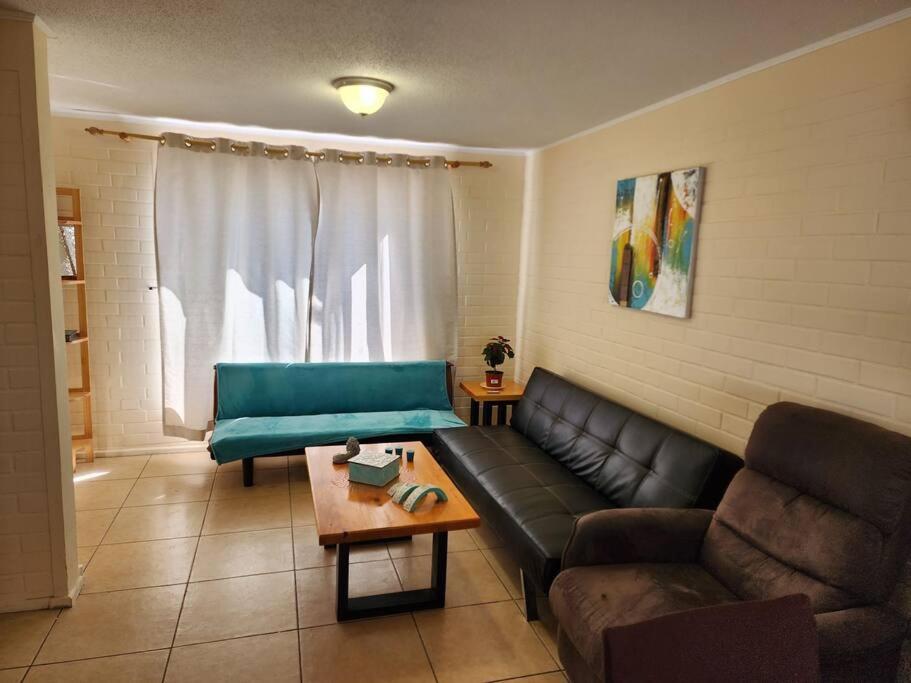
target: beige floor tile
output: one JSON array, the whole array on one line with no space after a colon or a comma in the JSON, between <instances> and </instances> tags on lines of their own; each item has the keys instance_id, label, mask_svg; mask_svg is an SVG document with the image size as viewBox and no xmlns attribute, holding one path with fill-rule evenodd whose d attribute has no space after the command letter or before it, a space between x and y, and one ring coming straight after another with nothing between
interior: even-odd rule
<instances>
[{"instance_id":1,"label":"beige floor tile","mask_svg":"<svg viewBox=\"0 0 911 683\"><path fill-rule=\"evenodd\" d=\"M77 546L96 546L100 544L105 534L108 530L117 514L118 510L112 509L110 510L101 510L76 512L77 540Z\"/></svg>"},{"instance_id":2,"label":"beige floor tile","mask_svg":"<svg viewBox=\"0 0 911 683\"><path fill-rule=\"evenodd\" d=\"M300 526L293 529L294 537L295 568L300 569L335 565L336 559L336 552L334 548L325 548L319 545L315 526ZM385 543L357 544L350 549L349 562L353 563L385 560L389 560L389 554Z\"/></svg>"},{"instance_id":3,"label":"beige floor tile","mask_svg":"<svg viewBox=\"0 0 911 683\"><path fill-rule=\"evenodd\" d=\"M558 623L550 608L549 603L546 596L539 596L537 600L539 619L532 622L529 622L553 659L559 664L558 646L557 645ZM516 604L522 614L525 614L524 600L517 600Z\"/></svg>"},{"instance_id":4,"label":"beige floor tile","mask_svg":"<svg viewBox=\"0 0 911 683\"><path fill-rule=\"evenodd\" d=\"M523 590L521 580L521 570L508 549L504 547L497 548L486 548L481 551L487 559L500 580L504 583L512 598L518 599L523 597Z\"/></svg>"},{"instance_id":5,"label":"beige floor tile","mask_svg":"<svg viewBox=\"0 0 911 683\"><path fill-rule=\"evenodd\" d=\"M297 526L293 528L294 551L295 569L302 569L320 567L326 567L334 565L336 561L336 552L334 548L325 548L318 543L318 536L315 526L310 525L306 526Z\"/></svg>"},{"instance_id":6,"label":"beige floor tile","mask_svg":"<svg viewBox=\"0 0 911 683\"><path fill-rule=\"evenodd\" d=\"M198 536L206 511L206 502L176 504L128 508L121 509L103 540L103 544L107 544Z\"/></svg>"},{"instance_id":7,"label":"beige floor tile","mask_svg":"<svg viewBox=\"0 0 911 683\"><path fill-rule=\"evenodd\" d=\"M293 523L296 526L315 525L315 518L312 494L299 491L297 491L291 495L291 508Z\"/></svg>"},{"instance_id":8,"label":"beige floor tile","mask_svg":"<svg viewBox=\"0 0 911 683\"><path fill-rule=\"evenodd\" d=\"M290 571L294 569L291 528L214 535L201 537L194 562L190 581L196 581L217 579L271 572Z\"/></svg>"},{"instance_id":9,"label":"beige floor tile","mask_svg":"<svg viewBox=\"0 0 911 683\"><path fill-rule=\"evenodd\" d=\"M289 475L291 490L292 494L297 493L311 493L311 487L308 470L304 467L296 467L289 469Z\"/></svg>"},{"instance_id":10,"label":"beige floor tile","mask_svg":"<svg viewBox=\"0 0 911 683\"><path fill-rule=\"evenodd\" d=\"M307 462L305 454L297 454L288 456L288 462L289 468L294 469L307 469Z\"/></svg>"},{"instance_id":11,"label":"beige floor tile","mask_svg":"<svg viewBox=\"0 0 911 683\"><path fill-rule=\"evenodd\" d=\"M287 495L258 496L245 500L230 499L210 502L202 532L204 535L289 527L291 523L290 501Z\"/></svg>"},{"instance_id":12,"label":"beige floor tile","mask_svg":"<svg viewBox=\"0 0 911 683\"><path fill-rule=\"evenodd\" d=\"M84 481L75 485L75 507L77 511L109 509L120 507L133 486L134 480L108 480L106 481Z\"/></svg>"},{"instance_id":13,"label":"beige floor tile","mask_svg":"<svg viewBox=\"0 0 911 683\"><path fill-rule=\"evenodd\" d=\"M466 683L497 680L557 671L558 667L513 602L500 602L487 604L414 613L417 625L439 683Z\"/></svg>"},{"instance_id":14,"label":"beige floor tile","mask_svg":"<svg viewBox=\"0 0 911 683\"><path fill-rule=\"evenodd\" d=\"M120 591L80 596L72 608L63 611L40 651L36 663L49 663L166 648L170 647L177 622L185 587L181 585Z\"/></svg>"},{"instance_id":15,"label":"beige floor tile","mask_svg":"<svg viewBox=\"0 0 911 683\"><path fill-rule=\"evenodd\" d=\"M432 534L424 534L415 536L409 541L398 541L388 543L389 555L394 558L428 555L432 554ZM467 530L459 531L449 532L447 547L449 553L478 549Z\"/></svg>"},{"instance_id":16,"label":"beige floor tile","mask_svg":"<svg viewBox=\"0 0 911 683\"><path fill-rule=\"evenodd\" d=\"M447 558L446 607L453 607L506 600L510 599L509 594L479 550L449 553ZM427 555L394 559L396 569L406 590L429 588L431 584L432 557Z\"/></svg>"},{"instance_id":17,"label":"beige floor tile","mask_svg":"<svg viewBox=\"0 0 911 683\"><path fill-rule=\"evenodd\" d=\"M27 679L28 683L95 683L120 681L134 683L160 683L168 660L168 649L155 651L46 665L34 667L30 670Z\"/></svg>"},{"instance_id":18,"label":"beige floor tile","mask_svg":"<svg viewBox=\"0 0 911 683\"><path fill-rule=\"evenodd\" d=\"M207 451L195 451L189 452L152 455L141 475L141 478L157 476L168 476L188 474L214 473L217 467L216 462L212 459Z\"/></svg>"},{"instance_id":19,"label":"beige floor tile","mask_svg":"<svg viewBox=\"0 0 911 683\"><path fill-rule=\"evenodd\" d=\"M30 665L58 615L60 611L55 609L14 613L0 614L0 669Z\"/></svg>"},{"instance_id":20,"label":"beige floor tile","mask_svg":"<svg viewBox=\"0 0 911 683\"><path fill-rule=\"evenodd\" d=\"M506 681L502 681L499 683L566 683L567 679L561 672L554 672L550 673L542 674L518 678L508 679Z\"/></svg>"},{"instance_id":21,"label":"beige floor tile","mask_svg":"<svg viewBox=\"0 0 911 683\"><path fill-rule=\"evenodd\" d=\"M74 480L77 484L86 481L92 481L126 479L134 479L138 478L149 459L148 455L142 456L104 457L96 458L93 463L79 463L74 474Z\"/></svg>"},{"instance_id":22,"label":"beige floor tile","mask_svg":"<svg viewBox=\"0 0 911 683\"><path fill-rule=\"evenodd\" d=\"M218 472L215 477L215 481L211 496L211 500L242 499L255 496L289 494L289 478L287 469L264 469L256 474L253 486L246 488L243 484L242 473L238 471Z\"/></svg>"},{"instance_id":23,"label":"beige floor tile","mask_svg":"<svg viewBox=\"0 0 911 683\"><path fill-rule=\"evenodd\" d=\"M254 469L255 473L267 469L273 469L288 468L288 456L270 456L268 457L259 457L254 459ZM238 471L242 471L242 460L236 460L231 462L218 466L218 473Z\"/></svg>"},{"instance_id":24,"label":"beige floor tile","mask_svg":"<svg viewBox=\"0 0 911 683\"><path fill-rule=\"evenodd\" d=\"M410 615L392 617L304 629L300 631L301 667L304 681L318 681L322 683L347 683L351 681L362 683L434 683L435 679L422 646L420 638Z\"/></svg>"},{"instance_id":25,"label":"beige floor tile","mask_svg":"<svg viewBox=\"0 0 911 683\"><path fill-rule=\"evenodd\" d=\"M265 574L189 584L177 630L175 645L184 645L273 632L296 628L295 601L295 582L293 572Z\"/></svg>"},{"instance_id":26,"label":"beige floor tile","mask_svg":"<svg viewBox=\"0 0 911 683\"><path fill-rule=\"evenodd\" d=\"M214 480L214 474L191 474L162 477L152 477L138 480L124 503L124 507L129 507L205 501L209 499L210 494Z\"/></svg>"},{"instance_id":27,"label":"beige floor tile","mask_svg":"<svg viewBox=\"0 0 911 683\"><path fill-rule=\"evenodd\" d=\"M0 683L19 683L23 680L28 668L18 668L12 669L0 670Z\"/></svg>"},{"instance_id":28,"label":"beige floor tile","mask_svg":"<svg viewBox=\"0 0 911 683\"><path fill-rule=\"evenodd\" d=\"M500 547L504 544L497 534L488 526L482 522L481 526L477 528L468 530L478 548L491 548Z\"/></svg>"},{"instance_id":29,"label":"beige floor tile","mask_svg":"<svg viewBox=\"0 0 911 683\"><path fill-rule=\"evenodd\" d=\"M202 681L217 681L221 683L246 683L250 681L268 681L272 683L294 683L300 680L300 668L297 631L285 632L175 648L172 651L165 683L194 683Z\"/></svg>"},{"instance_id":30,"label":"beige floor tile","mask_svg":"<svg viewBox=\"0 0 911 683\"><path fill-rule=\"evenodd\" d=\"M297 571L298 619L301 628L336 623L336 594L335 567L320 567ZM390 560L352 564L349 569L349 595L353 597L401 591L401 585Z\"/></svg>"},{"instance_id":31,"label":"beige floor tile","mask_svg":"<svg viewBox=\"0 0 911 683\"><path fill-rule=\"evenodd\" d=\"M85 547L77 547L77 563L84 568L88 565L98 546L87 546Z\"/></svg>"},{"instance_id":32,"label":"beige floor tile","mask_svg":"<svg viewBox=\"0 0 911 683\"><path fill-rule=\"evenodd\" d=\"M85 573L82 594L185 583L190 573L197 542L197 537L105 545L99 547Z\"/></svg>"}]
</instances>

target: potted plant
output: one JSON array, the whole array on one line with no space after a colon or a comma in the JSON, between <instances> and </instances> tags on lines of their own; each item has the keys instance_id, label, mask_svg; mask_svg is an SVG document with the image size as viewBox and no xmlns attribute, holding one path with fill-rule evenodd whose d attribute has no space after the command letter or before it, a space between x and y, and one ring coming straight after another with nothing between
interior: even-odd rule
<instances>
[{"instance_id":1,"label":"potted plant","mask_svg":"<svg viewBox=\"0 0 911 683\"><path fill-rule=\"evenodd\" d=\"M486 371L485 376L486 386L489 388L502 388L502 382L503 372L496 369L498 366L503 364L507 358L513 358L515 354L510 344L510 340L502 336L498 336L490 339L490 340L483 349L482 355L486 363L491 369Z\"/></svg>"}]
</instances>

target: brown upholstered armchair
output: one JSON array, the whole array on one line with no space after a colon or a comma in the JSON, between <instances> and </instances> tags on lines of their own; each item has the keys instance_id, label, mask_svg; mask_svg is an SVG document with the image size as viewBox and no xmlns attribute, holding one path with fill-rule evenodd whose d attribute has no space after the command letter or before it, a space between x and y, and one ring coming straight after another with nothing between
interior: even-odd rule
<instances>
[{"instance_id":1,"label":"brown upholstered armchair","mask_svg":"<svg viewBox=\"0 0 911 683\"><path fill-rule=\"evenodd\" d=\"M787 660L792 667L788 679L811 680L815 673L806 669L805 647L812 647L801 632L801 604L779 602L775 599L802 593L815 618L822 680L894 680L907 622L885 605L911 550L911 438L839 414L791 403L778 403L768 408L757 421L745 452L745 468L737 474L716 511L659 509L606 510L580 517L564 553L563 566L548 595L559 626L559 653L573 681L631 680L629 675L618 675L617 628L650 622L666 615L688 614L684 630L665 630L664 650L682 647L681 634L715 630L718 648L739 648L752 675L738 680L770 680L783 674L767 668ZM759 625L749 640L736 625L742 619ZM756 661L756 640L768 643L769 660ZM718 616L717 608L734 602Z\"/></svg>"}]
</instances>

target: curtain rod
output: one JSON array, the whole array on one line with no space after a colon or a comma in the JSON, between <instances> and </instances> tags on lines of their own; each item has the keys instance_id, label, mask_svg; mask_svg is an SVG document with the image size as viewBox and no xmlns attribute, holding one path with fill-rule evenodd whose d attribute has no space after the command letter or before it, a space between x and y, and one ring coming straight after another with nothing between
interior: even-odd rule
<instances>
[{"instance_id":1,"label":"curtain rod","mask_svg":"<svg viewBox=\"0 0 911 683\"><path fill-rule=\"evenodd\" d=\"M160 145L165 145L165 138L160 135L154 135L107 130L92 126L84 129L88 133L94 136L105 135L117 136L123 141L128 142L134 139L157 141ZM451 160L445 159L444 163L447 168L471 167L488 168L493 166L491 161L469 161ZM194 146L209 146L215 150L215 143L211 140L187 137L184 143L188 148ZM276 156L287 157L289 153L284 147L274 146L266 146L264 152L266 156ZM363 162L365 157L362 153L340 153L340 159L347 161ZM405 161L410 166L412 162L430 165L430 159L426 157L414 157L408 156ZM321 152L304 152L305 157L311 160L325 158L325 154ZM231 145L231 151L244 151L250 148L242 143L235 143ZM375 155L378 162L391 163L394 158L384 155Z\"/></svg>"}]
</instances>

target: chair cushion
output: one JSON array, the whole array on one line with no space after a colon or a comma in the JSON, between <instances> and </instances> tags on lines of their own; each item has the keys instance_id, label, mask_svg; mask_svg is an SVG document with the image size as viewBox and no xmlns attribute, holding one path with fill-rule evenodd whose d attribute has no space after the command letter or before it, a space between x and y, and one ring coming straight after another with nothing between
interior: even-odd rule
<instances>
[{"instance_id":1,"label":"chair cushion","mask_svg":"<svg viewBox=\"0 0 911 683\"><path fill-rule=\"evenodd\" d=\"M512 417L511 426L530 441L607 498L614 507L715 507L733 471L740 468L739 459L720 448L699 440L588 391L542 368L535 368Z\"/></svg>"},{"instance_id":2,"label":"chair cushion","mask_svg":"<svg viewBox=\"0 0 911 683\"><path fill-rule=\"evenodd\" d=\"M558 572L563 549L571 533L576 516L596 510L614 507L610 501L514 429L491 426L477 426L466 428L441 430L435 433L438 444L437 457L454 481L470 500L486 523L490 525L516 553L520 564L542 590L546 590Z\"/></svg>"},{"instance_id":3,"label":"chair cushion","mask_svg":"<svg viewBox=\"0 0 911 683\"><path fill-rule=\"evenodd\" d=\"M588 663L603 663L605 659L603 632L606 628L641 622L656 617L686 610L737 601L737 597L696 564L623 564L573 567L561 572L550 587L549 598L551 607L563 633Z\"/></svg>"},{"instance_id":4,"label":"chair cushion","mask_svg":"<svg viewBox=\"0 0 911 683\"><path fill-rule=\"evenodd\" d=\"M297 450L310 446L345 442L348 437L365 438L387 435L429 433L438 428L465 426L452 410L405 410L391 411L267 417L245 417L218 420L209 445L215 458L221 464L243 458Z\"/></svg>"},{"instance_id":5,"label":"chair cushion","mask_svg":"<svg viewBox=\"0 0 911 683\"><path fill-rule=\"evenodd\" d=\"M809 596L817 614L884 602L891 593L911 551L911 438L868 423L821 409L790 403L778 403L767 408L757 420L746 449L746 466L732 482L712 522L703 545L702 563L710 573L743 599L760 599L800 592Z\"/></svg>"}]
</instances>

